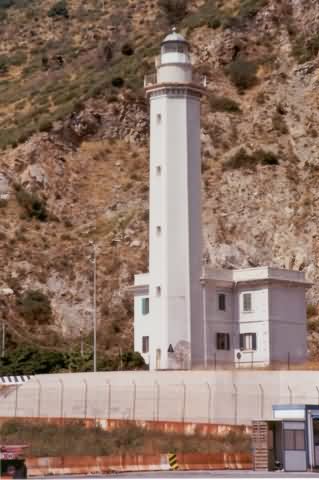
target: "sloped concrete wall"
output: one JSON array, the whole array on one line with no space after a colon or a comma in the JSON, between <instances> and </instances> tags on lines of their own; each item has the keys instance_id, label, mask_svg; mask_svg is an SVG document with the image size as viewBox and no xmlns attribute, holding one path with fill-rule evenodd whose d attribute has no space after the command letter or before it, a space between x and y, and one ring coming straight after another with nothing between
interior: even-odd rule
<instances>
[{"instance_id":1,"label":"sloped concrete wall","mask_svg":"<svg viewBox=\"0 0 319 480\"><path fill-rule=\"evenodd\" d=\"M2 389L0 393L0 417L54 417L107 418L114 419L179 421L209 423L242 424L250 424L252 420L272 419L272 404L306 403L311 404L319 404L319 374L314 371L209 371L139 372L113 372L66 374L38 375L25 384L13 389Z\"/></svg>"}]
</instances>

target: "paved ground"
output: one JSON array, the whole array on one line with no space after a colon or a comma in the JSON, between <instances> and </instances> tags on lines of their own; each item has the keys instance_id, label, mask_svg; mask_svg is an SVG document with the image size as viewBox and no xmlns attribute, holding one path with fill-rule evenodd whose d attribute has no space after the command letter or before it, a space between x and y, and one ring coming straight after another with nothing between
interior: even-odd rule
<instances>
[{"instance_id":1,"label":"paved ground","mask_svg":"<svg viewBox=\"0 0 319 480\"><path fill-rule=\"evenodd\" d=\"M166 471L160 472L141 472L123 473L111 474L104 476L97 475L87 476L49 476L50 480L56 479L61 480L68 479L72 480L95 479L103 479L107 480L115 478L120 479L137 479L141 478L160 479L190 478L199 479L201 478L206 479L250 479L267 478L274 479L289 478L304 479L319 478L319 472L314 473L310 472L294 473L281 472L259 473L248 471L178 471L174 472Z\"/></svg>"}]
</instances>

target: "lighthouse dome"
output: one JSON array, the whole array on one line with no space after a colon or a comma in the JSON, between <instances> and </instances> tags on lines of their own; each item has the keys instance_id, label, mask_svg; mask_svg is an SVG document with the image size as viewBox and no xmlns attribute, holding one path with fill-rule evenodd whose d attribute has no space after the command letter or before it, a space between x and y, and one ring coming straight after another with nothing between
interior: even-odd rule
<instances>
[{"instance_id":1,"label":"lighthouse dome","mask_svg":"<svg viewBox=\"0 0 319 480\"><path fill-rule=\"evenodd\" d=\"M176 32L176 29L177 28L173 27L172 32L166 36L162 42L162 44L164 44L170 42L175 42L188 43L182 35Z\"/></svg>"},{"instance_id":2,"label":"lighthouse dome","mask_svg":"<svg viewBox=\"0 0 319 480\"><path fill-rule=\"evenodd\" d=\"M161 44L160 65L169 65L169 64L177 66L178 65L188 65L187 69L190 67L191 63L189 52L189 44L181 34L177 33L175 27L171 31L164 39ZM182 67L176 67L179 68L184 68Z\"/></svg>"}]
</instances>

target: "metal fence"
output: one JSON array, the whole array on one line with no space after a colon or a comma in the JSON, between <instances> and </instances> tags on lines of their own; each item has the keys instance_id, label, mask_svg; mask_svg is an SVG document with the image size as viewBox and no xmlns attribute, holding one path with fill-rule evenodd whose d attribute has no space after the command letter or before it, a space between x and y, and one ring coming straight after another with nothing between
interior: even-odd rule
<instances>
[{"instance_id":1,"label":"metal fence","mask_svg":"<svg viewBox=\"0 0 319 480\"><path fill-rule=\"evenodd\" d=\"M23 385L4 387L0 390L0 417L36 417L89 418L168 421L237 424L250 424L252 420L272 419L272 405L277 404L319 404L319 378L317 372L258 372L254 371L246 372L240 371L206 372L123 372L51 375L36 376Z\"/></svg>"}]
</instances>

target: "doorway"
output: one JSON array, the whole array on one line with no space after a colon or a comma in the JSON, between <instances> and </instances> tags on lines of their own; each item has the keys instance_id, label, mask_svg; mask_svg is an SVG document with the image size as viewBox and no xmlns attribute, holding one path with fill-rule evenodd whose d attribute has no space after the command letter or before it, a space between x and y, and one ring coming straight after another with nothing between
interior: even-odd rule
<instances>
[{"instance_id":1,"label":"doorway","mask_svg":"<svg viewBox=\"0 0 319 480\"><path fill-rule=\"evenodd\" d=\"M314 449L314 465L317 469L319 466L319 418L313 418L313 429Z\"/></svg>"}]
</instances>

